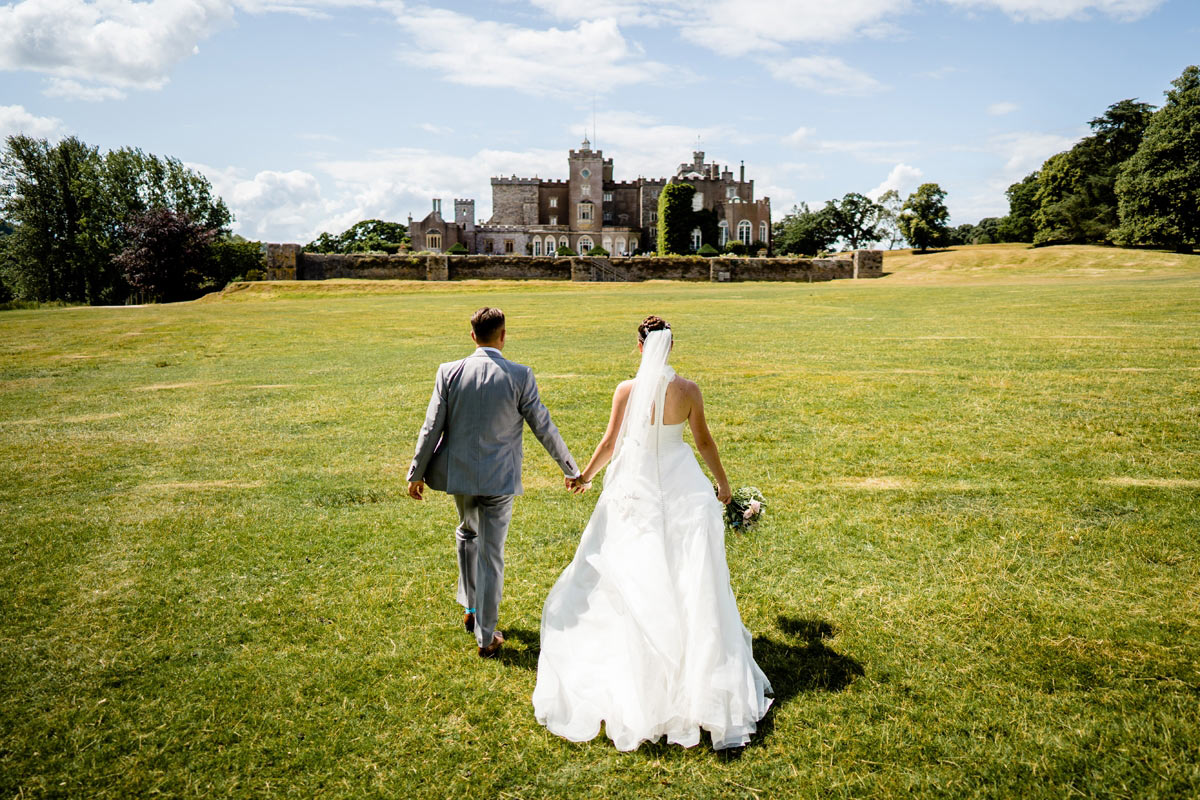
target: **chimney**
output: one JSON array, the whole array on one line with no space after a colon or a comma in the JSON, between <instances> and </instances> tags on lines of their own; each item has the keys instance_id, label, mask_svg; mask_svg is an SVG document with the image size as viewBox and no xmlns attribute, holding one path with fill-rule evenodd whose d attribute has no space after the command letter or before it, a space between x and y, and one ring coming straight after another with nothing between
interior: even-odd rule
<instances>
[{"instance_id":1,"label":"chimney","mask_svg":"<svg viewBox=\"0 0 1200 800\"><path fill-rule=\"evenodd\" d=\"M740 182L745 183L745 170L744 161L742 159L740 169Z\"/></svg>"}]
</instances>

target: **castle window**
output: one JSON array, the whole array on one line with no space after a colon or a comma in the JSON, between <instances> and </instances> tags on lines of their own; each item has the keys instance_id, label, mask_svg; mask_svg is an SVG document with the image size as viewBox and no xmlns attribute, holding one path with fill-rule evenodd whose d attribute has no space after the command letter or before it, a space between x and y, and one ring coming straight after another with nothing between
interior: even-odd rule
<instances>
[{"instance_id":1,"label":"castle window","mask_svg":"<svg viewBox=\"0 0 1200 800\"><path fill-rule=\"evenodd\" d=\"M611 253L613 252L612 239L608 237L603 238L602 247Z\"/></svg>"},{"instance_id":2,"label":"castle window","mask_svg":"<svg viewBox=\"0 0 1200 800\"><path fill-rule=\"evenodd\" d=\"M579 220L584 221L589 221L593 219L593 205L589 202L579 203L578 210Z\"/></svg>"},{"instance_id":3,"label":"castle window","mask_svg":"<svg viewBox=\"0 0 1200 800\"><path fill-rule=\"evenodd\" d=\"M589 169L585 167L581 171L581 176L586 179L590 177L591 173Z\"/></svg>"},{"instance_id":4,"label":"castle window","mask_svg":"<svg viewBox=\"0 0 1200 800\"><path fill-rule=\"evenodd\" d=\"M559 242L559 246L563 248L569 248L569 239L565 236L561 236Z\"/></svg>"},{"instance_id":5,"label":"castle window","mask_svg":"<svg viewBox=\"0 0 1200 800\"><path fill-rule=\"evenodd\" d=\"M649 235L651 239L656 239L657 235L656 226L649 226Z\"/></svg>"},{"instance_id":6,"label":"castle window","mask_svg":"<svg viewBox=\"0 0 1200 800\"><path fill-rule=\"evenodd\" d=\"M719 223L720 239L720 244L722 248L728 243L729 237L729 223L725 220L721 220Z\"/></svg>"},{"instance_id":7,"label":"castle window","mask_svg":"<svg viewBox=\"0 0 1200 800\"><path fill-rule=\"evenodd\" d=\"M557 208L557 197L549 197L549 208Z\"/></svg>"},{"instance_id":8,"label":"castle window","mask_svg":"<svg viewBox=\"0 0 1200 800\"><path fill-rule=\"evenodd\" d=\"M618 255L626 255L626 244L624 239L617 239L615 246L616 248L615 253Z\"/></svg>"},{"instance_id":9,"label":"castle window","mask_svg":"<svg viewBox=\"0 0 1200 800\"><path fill-rule=\"evenodd\" d=\"M578 240L578 252L581 254L585 254L594 247L593 242L590 237L584 236Z\"/></svg>"},{"instance_id":10,"label":"castle window","mask_svg":"<svg viewBox=\"0 0 1200 800\"><path fill-rule=\"evenodd\" d=\"M767 221L761 221L759 228L759 240L766 245L769 239L769 227Z\"/></svg>"},{"instance_id":11,"label":"castle window","mask_svg":"<svg viewBox=\"0 0 1200 800\"><path fill-rule=\"evenodd\" d=\"M532 243L532 256L540 256L541 254L542 241L538 238L535 238Z\"/></svg>"},{"instance_id":12,"label":"castle window","mask_svg":"<svg viewBox=\"0 0 1200 800\"><path fill-rule=\"evenodd\" d=\"M650 222L654 224L657 220L657 210L650 210Z\"/></svg>"},{"instance_id":13,"label":"castle window","mask_svg":"<svg viewBox=\"0 0 1200 800\"><path fill-rule=\"evenodd\" d=\"M426 236L426 248L433 251L440 251L442 244L442 236L440 232L429 232Z\"/></svg>"},{"instance_id":14,"label":"castle window","mask_svg":"<svg viewBox=\"0 0 1200 800\"><path fill-rule=\"evenodd\" d=\"M546 255L554 255L556 248L554 237L548 236L545 241L545 249Z\"/></svg>"},{"instance_id":15,"label":"castle window","mask_svg":"<svg viewBox=\"0 0 1200 800\"><path fill-rule=\"evenodd\" d=\"M510 239L506 239L504 242L504 252L507 254L512 254L514 251L514 241Z\"/></svg>"},{"instance_id":16,"label":"castle window","mask_svg":"<svg viewBox=\"0 0 1200 800\"><path fill-rule=\"evenodd\" d=\"M613 218L613 215L611 211L605 211L603 215L604 222L612 222Z\"/></svg>"},{"instance_id":17,"label":"castle window","mask_svg":"<svg viewBox=\"0 0 1200 800\"><path fill-rule=\"evenodd\" d=\"M590 185L585 184L580 187L580 192L582 197L590 197Z\"/></svg>"},{"instance_id":18,"label":"castle window","mask_svg":"<svg viewBox=\"0 0 1200 800\"><path fill-rule=\"evenodd\" d=\"M730 199L737 197L737 188L733 186L729 186L727 189L727 198Z\"/></svg>"},{"instance_id":19,"label":"castle window","mask_svg":"<svg viewBox=\"0 0 1200 800\"><path fill-rule=\"evenodd\" d=\"M751 245L752 229L752 224L747 220L742 220L738 225L738 239L743 243L747 245Z\"/></svg>"},{"instance_id":20,"label":"castle window","mask_svg":"<svg viewBox=\"0 0 1200 800\"><path fill-rule=\"evenodd\" d=\"M632 254L636 252L638 248L638 242L636 238L631 238L628 245L629 249L628 250L629 254Z\"/></svg>"},{"instance_id":21,"label":"castle window","mask_svg":"<svg viewBox=\"0 0 1200 800\"><path fill-rule=\"evenodd\" d=\"M485 242L484 250L485 254L490 254L494 252L494 241L488 238Z\"/></svg>"},{"instance_id":22,"label":"castle window","mask_svg":"<svg viewBox=\"0 0 1200 800\"><path fill-rule=\"evenodd\" d=\"M613 193L609 192L604 192L603 197L604 202L612 202L613 198Z\"/></svg>"},{"instance_id":23,"label":"castle window","mask_svg":"<svg viewBox=\"0 0 1200 800\"><path fill-rule=\"evenodd\" d=\"M702 245L702 234L700 228L695 228L692 232L691 239L692 237L692 252L699 251Z\"/></svg>"},{"instance_id":24,"label":"castle window","mask_svg":"<svg viewBox=\"0 0 1200 800\"><path fill-rule=\"evenodd\" d=\"M554 226L558 224L558 220L557 216L550 216L549 219L549 225Z\"/></svg>"}]
</instances>

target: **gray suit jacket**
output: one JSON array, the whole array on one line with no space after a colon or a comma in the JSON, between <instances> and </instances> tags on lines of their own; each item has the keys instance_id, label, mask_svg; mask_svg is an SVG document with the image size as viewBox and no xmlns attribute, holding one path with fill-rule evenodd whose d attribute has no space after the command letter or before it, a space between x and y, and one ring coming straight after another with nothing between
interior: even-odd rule
<instances>
[{"instance_id":1,"label":"gray suit jacket","mask_svg":"<svg viewBox=\"0 0 1200 800\"><path fill-rule=\"evenodd\" d=\"M540 398L531 368L507 360L497 353L480 347L468 358L440 365L424 423L419 434L414 458L408 474L408 481L422 480L433 489L456 495L513 495L523 493L521 478L523 423L528 423L534 434L567 476L574 477L580 473Z\"/></svg>"}]
</instances>

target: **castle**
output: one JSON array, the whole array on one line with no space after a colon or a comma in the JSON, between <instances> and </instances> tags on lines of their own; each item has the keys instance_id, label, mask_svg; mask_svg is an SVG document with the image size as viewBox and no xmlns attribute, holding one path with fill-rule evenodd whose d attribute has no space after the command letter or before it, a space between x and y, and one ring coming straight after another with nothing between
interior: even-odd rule
<instances>
[{"instance_id":1,"label":"castle","mask_svg":"<svg viewBox=\"0 0 1200 800\"><path fill-rule=\"evenodd\" d=\"M754 200L754 181L746 181L744 163L736 180L732 172L704 162L704 151L693 152L693 162L681 164L673 178L615 182L612 163L585 138L579 150L569 150L567 180L508 177L492 177L493 216L485 223L476 223L474 199L454 199L454 220L443 218L440 199L434 199L432 211L421 221L408 220L413 249L441 253L460 243L472 254L553 255L558 248L565 246L582 255L599 246L615 257L652 251L656 248L658 196L669 182L682 182L694 186L693 209L714 211L718 220L719 241L705 242L700 228L692 232L693 252L706 243L721 249L731 238L769 248L771 235L770 198Z\"/></svg>"}]
</instances>

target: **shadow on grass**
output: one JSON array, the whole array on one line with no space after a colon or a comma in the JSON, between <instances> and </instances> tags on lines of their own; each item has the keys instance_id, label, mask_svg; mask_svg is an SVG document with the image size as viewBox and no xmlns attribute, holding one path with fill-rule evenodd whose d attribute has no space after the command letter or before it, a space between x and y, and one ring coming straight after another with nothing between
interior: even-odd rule
<instances>
[{"instance_id":1,"label":"shadow on grass","mask_svg":"<svg viewBox=\"0 0 1200 800\"><path fill-rule=\"evenodd\" d=\"M506 665L519 667L533 671L537 669L540 650L540 635L538 631L532 631L510 628L503 631L506 641L506 646L502 647L496 657ZM518 642L524 647L518 648L511 646Z\"/></svg>"},{"instance_id":2,"label":"shadow on grass","mask_svg":"<svg viewBox=\"0 0 1200 800\"><path fill-rule=\"evenodd\" d=\"M781 615L777 619L777 627L792 641L781 641L765 636L756 636L753 641L753 658L769 679L774 691L772 706L758 725L757 730L747 747L713 751L720 760L737 760L748 748L760 745L774 733L774 717L778 710L801 693L819 691L842 691L856 678L864 675L864 667L853 658L838 653L827 646L823 640L835 636L833 626L824 620L795 618ZM637 752L655 758L682 755L684 749L662 742L642 745ZM701 747L711 750L711 738L704 732Z\"/></svg>"}]
</instances>

